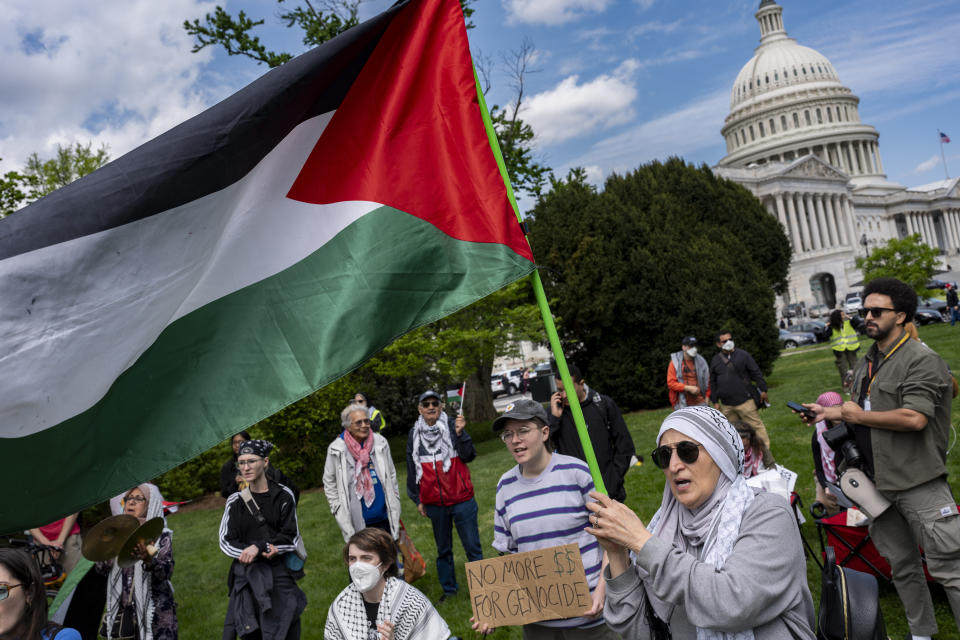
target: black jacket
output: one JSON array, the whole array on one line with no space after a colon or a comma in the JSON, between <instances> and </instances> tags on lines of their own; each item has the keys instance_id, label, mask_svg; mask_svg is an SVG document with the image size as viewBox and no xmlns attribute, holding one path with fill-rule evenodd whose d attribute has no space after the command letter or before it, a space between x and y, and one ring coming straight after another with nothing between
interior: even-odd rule
<instances>
[{"instance_id":1,"label":"black jacket","mask_svg":"<svg viewBox=\"0 0 960 640\"><path fill-rule=\"evenodd\" d=\"M710 365L710 386L712 403L721 402L725 405L732 406L740 405L750 399L755 399L751 389L750 380L756 383L756 387L759 392L765 392L768 387L758 366L750 354L742 349L736 349L728 356L722 352L716 354L713 358Z\"/></svg>"},{"instance_id":2,"label":"black jacket","mask_svg":"<svg viewBox=\"0 0 960 640\"><path fill-rule=\"evenodd\" d=\"M630 466L630 462L635 453L635 446L619 409L611 398L589 389L586 400L580 403L591 442L603 480L609 496L621 502L625 501L624 477ZM565 405L560 419L550 413L548 417L551 430L551 437L558 453L575 457L585 461L585 454L575 425L570 407Z\"/></svg>"},{"instance_id":3,"label":"black jacket","mask_svg":"<svg viewBox=\"0 0 960 640\"><path fill-rule=\"evenodd\" d=\"M236 480L238 473L236 465L236 456L233 456L222 465L220 476L221 495L225 498L228 498L239 490ZM295 501L299 502L300 491L282 471L271 465L267 467L266 474L268 479L286 487L290 488L294 495Z\"/></svg>"},{"instance_id":4,"label":"black jacket","mask_svg":"<svg viewBox=\"0 0 960 640\"><path fill-rule=\"evenodd\" d=\"M268 480L268 492L261 494L253 493L253 497L271 531L264 530L249 511L238 492L231 495L226 504L219 531L220 547L224 553L234 559L235 565L243 550L250 545L256 545L262 554L267 551L266 543L276 546L280 553L268 560L259 555L254 563L263 562L273 564L282 563L281 554L295 551L295 544L300 535L297 522L296 503L291 489Z\"/></svg>"}]
</instances>

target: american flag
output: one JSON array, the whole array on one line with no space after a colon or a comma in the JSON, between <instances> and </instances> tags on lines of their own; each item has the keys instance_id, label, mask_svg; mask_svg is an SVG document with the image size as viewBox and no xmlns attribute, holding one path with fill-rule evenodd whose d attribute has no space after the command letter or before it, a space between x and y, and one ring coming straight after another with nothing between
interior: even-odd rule
<instances>
[{"instance_id":1,"label":"american flag","mask_svg":"<svg viewBox=\"0 0 960 640\"><path fill-rule=\"evenodd\" d=\"M950 139L948 135L943 132L939 132L940 140L941 143L950 143Z\"/></svg>"}]
</instances>

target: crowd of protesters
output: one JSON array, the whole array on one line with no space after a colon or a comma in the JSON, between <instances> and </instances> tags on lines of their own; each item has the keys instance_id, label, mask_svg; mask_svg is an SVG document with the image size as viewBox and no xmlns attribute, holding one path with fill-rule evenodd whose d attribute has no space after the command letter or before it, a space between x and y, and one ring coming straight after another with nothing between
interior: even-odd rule
<instances>
[{"instance_id":1,"label":"crowd of protesters","mask_svg":"<svg viewBox=\"0 0 960 640\"><path fill-rule=\"evenodd\" d=\"M768 405L767 384L751 354L736 345L729 330L715 334L716 353L708 364L694 335L684 337L667 365L667 394L674 410L661 424L651 459L665 476L660 510L646 523L626 504L625 475L639 456L616 402L589 387L577 366L568 367L606 492L597 492L566 394L558 389L546 406L525 396L510 403L492 425L515 463L489 491L495 491L493 553L512 554L570 543L578 545L591 599L582 616L524 624L524 639L683 638L814 638L816 625L795 512L788 501L750 485L750 479L779 466L759 410ZM922 640L938 632L918 550L923 547L928 572L943 585L955 617L960 623L960 515L946 479L945 455L956 383L942 359L910 331L917 296L902 282L886 277L869 283L864 294L866 335L875 342L858 362L859 340L842 312L831 315L832 340L841 386L804 405L803 420L811 424L818 507L828 516L861 504L876 548L892 565L893 582L905 608L912 638ZM424 574L426 564L402 523L400 487L383 416L363 392L354 395L340 414L342 430L328 446L322 484L330 512L343 537L342 559L351 579L328 608L323 636L335 640L451 639L440 605L459 594L452 532L456 530L468 562L484 558L471 464L478 456L463 415L448 415L436 390L422 392L406 443L406 495L432 526L436 548L435 568L442 595L434 601L410 583ZM223 638L296 640L308 599L299 585L307 556L298 521L299 489L269 461L274 446L243 431L231 439L233 454L222 466L220 483L225 505L219 531L220 550L231 559ZM0 638L64 640L99 636L165 640L178 638L177 606L170 580L173 569L172 533L165 524L150 548L138 543L125 563L120 557L95 563L93 573L103 576L99 626L94 636L49 621L36 562L23 552L0 548ZM76 566L81 544L76 513L29 532L68 571ZM111 507L142 522L163 517L163 498L155 485L141 484L115 498ZM840 477L856 466L886 506L844 492ZM863 460L835 450L836 433L847 429ZM473 629L482 636L496 631L487 623L473 618Z\"/></svg>"}]
</instances>

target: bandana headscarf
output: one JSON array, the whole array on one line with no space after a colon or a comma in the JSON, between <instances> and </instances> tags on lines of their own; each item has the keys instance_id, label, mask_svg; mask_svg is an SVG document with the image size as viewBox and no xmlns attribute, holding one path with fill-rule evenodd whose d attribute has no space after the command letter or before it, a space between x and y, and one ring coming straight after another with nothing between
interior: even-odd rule
<instances>
[{"instance_id":1,"label":"bandana headscarf","mask_svg":"<svg viewBox=\"0 0 960 640\"><path fill-rule=\"evenodd\" d=\"M374 441L374 436L372 431L363 443L358 442L346 429L343 433L343 438L348 451L354 459L354 479L356 496L363 499L365 506L369 508L375 499L375 492L369 467Z\"/></svg>"},{"instance_id":2,"label":"bandana headscarf","mask_svg":"<svg viewBox=\"0 0 960 640\"><path fill-rule=\"evenodd\" d=\"M264 458L268 457L274 445L268 441L260 439L245 441L240 447L237 455L255 455Z\"/></svg>"},{"instance_id":3,"label":"bandana headscarf","mask_svg":"<svg viewBox=\"0 0 960 640\"><path fill-rule=\"evenodd\" d=\"M153 640L153 630L154 604L152 596L151 574L143 569L143 562L139 561L126 569L120 569L114 559L108 579L105 618L112 621L120 608L123 589L123 573L133 571L132 594L138 622L138 640ZM145 483L137 486L147 499L145 517L140 519L141 523L157 517L163 517L163 499L158 488L154 485ZM165 525L163 532L172 533ZM107 625L108 636L112 625Z\"/></svg>"},{"instance_id":4,"label":"bandana headscarf","mask_svg":"<svg viewBox=\"0 0 960 640\"><path fill-rule=\"evenodd\" d=\"M720 571L731 552L738 536L743 514L754 498L754 493L743 478L744 452L740 435L720 412L707 406L694 406L675 411L665 419L657 436L658 446L664 433L672 429L701 443L721 472L713 492L701 506L692 510L679 503L671 492L669 482L665 485L661 506L651 520L648 529L655 535ZM745 640L754 638L752 630L726 633L697 627L697 640ZM669 622L674 605L661 600L648 591L651 606L662 621ZM641 577L646 577L646 572L641 571Z\"/></svg>"},{"instance_id":5,"label":"bandana headscarf","mask_svg":"<svg viewBox=\"0 0 960 640\"><path fill-rule=\"evenodd\" d=\"M826 481L836 485L837 479L835 453L826 441L822 434L830 428L824 419L815 425L818 442L820 446L821 460L822 467ZM820 395L817 399L816 403L824 407L841 406L844 401L841 395L834 391L828 391Z\"/></svg>"},{"instance_id":6,"label":"bandana headscarf","mask_svg":"<svg viewBox=\"0 0 960 640\"><path fill-rule=\"evenodd\" d=\"M427 459L435 463L439 457L442 461L442 468L444 472L448 472L451 465L451 459L455 453L449 430L447 414L442 410L437 421L431 426L426 423L423 416L419 416L412 430L414 456L420 461ZM416 464L416 480L419 485L423 472L421 464ZM426 456L420 456L421 445L426 452Z\"/></svg>"}]
</instances>

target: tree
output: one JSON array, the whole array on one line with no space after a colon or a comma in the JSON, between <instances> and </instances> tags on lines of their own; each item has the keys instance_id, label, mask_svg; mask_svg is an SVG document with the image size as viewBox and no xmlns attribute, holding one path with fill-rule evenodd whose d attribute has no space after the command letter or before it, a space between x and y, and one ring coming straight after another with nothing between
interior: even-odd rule
<instances>
[{"instance_id":1,"label":"tree","mask_svg":"<svg viewBox=\"0 0 960 640\"><path fill-rule=\"evenodd\" d=\"M30 203L98 169L109 161L109 155L106 145L93 152L91 141L85 145L78 142L73 146L64 147L58 144L55 157L43 161L36 152L30 155L23 173L12 171L5 173L0 183L0 217L4 217Z\"/></svg>"},{"instance_id":2,"label":"tree","mask_svg":"<svg viewBox=\"0 0 960 640\"><path fill-rule=\"evenodd\" d=\"M191 51L197 52L208 46L221 45L228 55L243 55L272 68L280 65L295 56L291 53L270 51L252 32L256 27L264 24L264 19L254 20L241 10L235 18L218 5L212 14L206 14L202 23L199 19L185 20L183 26L187 33L197 39ZM311 48L327 41L359 23L358 15L360 0L321 0L319 11L309 0L305 0L306 6L296 6L292 10L280 12L277 17L289 28L296 27L302 32L302 41L305 47ZM468 21L475 10L469 6L476 0L460 0L468 28L474 26ZM280 4L285 0L277 0Z\"/></svg>"},{"instance_id":3,"label":"tree","mask_svg":"<svg viewBox=\"0 0 960 640\"><path fill-rule=\"evenodd\" d=\"M587 183L584 171L575 169L563 180L552 179L550 189L534 207L530 238L554 312L559 318L559 329L568 357L582 366L587 381L629 408L663 407L667 398L665 375L670 353L678 351L683 336L694 335L710 346L717 331L728 328L768 373L779 350L774 303L775 291L785 289L791 251L782 227L749 191L732 182L715 177L706 165L696 168L675 157L664 163L653 162L624 175L610 175L602 192Z\"/></svg>"},{"instance_id":4,"label":"tree","mask_svg":"<svg viewBox=\"0 0 960 640\"><path fill-rule=\"evenodd\" d=\"M921 296L926 295L926 283L934 275L940 252L923 243L919 234L913 234L900 239L893 238L887 241L885 245L875 248L867 258L856 258L856 266L863 271L863 281L867 282L879 277L894 277L908 284Z\"/></svg>"}]
</instances>

